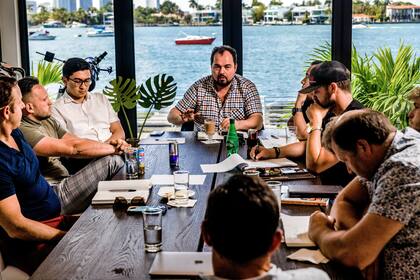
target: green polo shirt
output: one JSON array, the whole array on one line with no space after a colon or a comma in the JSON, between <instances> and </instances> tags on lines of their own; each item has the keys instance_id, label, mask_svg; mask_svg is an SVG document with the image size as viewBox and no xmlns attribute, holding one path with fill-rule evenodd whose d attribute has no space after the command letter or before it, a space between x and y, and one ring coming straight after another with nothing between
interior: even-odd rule
<instances>
[{"instance_id":1,"label":"green polo shirt","mask_svg":"<svg viewBox=\"0 0 420 280\"><path fill-rule=\"evenodd\" d=\"M30 119L26 117L23 117L20 127L20 129L23 133L26 140L31 146L32 148L36 146L40 140L46 137L50 137L60 139L68 132L52 117L41 121L37 121ZM38 156L40 164L41 173L47 180L51 184L57 184L64 178L69 176L69 172L63 165L60 160L60 157L54 157L52 156L48 157Z\"/></svg>"}]
</instances>

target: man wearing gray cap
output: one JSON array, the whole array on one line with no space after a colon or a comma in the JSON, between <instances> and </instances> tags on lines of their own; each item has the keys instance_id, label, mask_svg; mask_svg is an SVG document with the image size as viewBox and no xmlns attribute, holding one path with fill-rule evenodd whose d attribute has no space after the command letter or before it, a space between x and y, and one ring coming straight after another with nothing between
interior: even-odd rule
<instances>
[{"instance_id":1,"label":"man wearing gray cap","mask_svg":"<svg viewBox=\"0 0 420 280\"><path fill-rule=\"evenodd\" d=\"M309 77L309 81L308 85L300 90L301 93L314 92L314 99L315 103L310 106L306 112L310 121L307 128L308 136L306 141L295 143L281 147L276 147L272 149L267 149L259 147L257 153L255 148L250 154L256 159L286 157L297 157L305 155L306 159L306 167L312 171L320 174L321 178L323 184L336 184L344 186L351 181L354 176L348 174L347 170L344 164L340 163L333 153L321 146L321 136L326 124L330 121L332 115L338 116L347 111L364 108L361 104L352 98L350 84L350 73L346 67L341 63L337 61L328 61L319 64L312 69ZM329 118L325 118L328 112L332 113Z\"/></svg>"}]
</instances>

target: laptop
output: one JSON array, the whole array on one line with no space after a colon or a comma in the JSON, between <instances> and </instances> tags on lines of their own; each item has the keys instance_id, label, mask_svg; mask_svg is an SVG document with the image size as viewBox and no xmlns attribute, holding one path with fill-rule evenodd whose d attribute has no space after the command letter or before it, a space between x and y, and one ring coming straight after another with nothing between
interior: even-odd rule
<instances>
[{"instance_id":1,"label":"laptop","mask_svg":"<svg viewBox=\"0 0 420 280\"><path fill-rule=\"evenodd\" d=\"M157 254L150 269L149 273L152 277L155 276L189 276L210 275L214 275L212 264L212 252L170 252L164 251Z\"/></svg>"}]
</instances>

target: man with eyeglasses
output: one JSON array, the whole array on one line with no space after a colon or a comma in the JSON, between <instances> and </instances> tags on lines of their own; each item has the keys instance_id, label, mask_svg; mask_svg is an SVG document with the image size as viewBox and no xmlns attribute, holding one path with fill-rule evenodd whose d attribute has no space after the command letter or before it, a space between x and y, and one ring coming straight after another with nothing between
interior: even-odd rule
<instances>
[{"instance_id":1,"label":"man with eyeglasses","mask_svg":"<svg viewBox=\"0 0 420 280\"><path fill-rule=\"evenodd\" d=\"M70 58L64 63L62 71L63 75L62 79L65 86L65 91L64 95L57 99L53 106L52 114L57 121L69 132L79 137L85 138L107 143L120 139L125 139L125 134L117 115L113 109L108 99L101 93L88 91L91 84L91 75L89 63L80 58Z\"/></svg>"},{"instance_id":2,"label":"man with eyeglasses","mask_svg":"<svg viewBox=\"0 0 420 280\"><path fill-rule=\"evenodd\" d=\"M229 118L235 119L235 126L237 130L261 129L263 124L262 111L262 106L258 92L254 84L249 80L237 74L237 57L236 50L229 46L220 46L213 49L210 60L212 74L198 80L188 89L184 96L169 113L167 118L170 123L177 125L181 125L188 122L194 122L194 130L204 131L204 120L214 120L217 130L227 130L229 126Z\"/></svg>"}]
</instances>

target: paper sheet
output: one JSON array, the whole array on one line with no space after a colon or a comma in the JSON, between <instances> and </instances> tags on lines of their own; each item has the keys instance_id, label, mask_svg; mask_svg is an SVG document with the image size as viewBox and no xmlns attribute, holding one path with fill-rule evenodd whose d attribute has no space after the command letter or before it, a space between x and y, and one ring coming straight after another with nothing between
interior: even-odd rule
<instances>
[{"instance_id":1,"label":"paper sheet","mask_svg":"<svg viewBox=\"0 0 420 280\"><path fill-rule=\"evenodd\" d=\"M308 238L308 232L309 220L310 216L290 216L285 214L281 214L281 218L283 225L284 230L285 242L287 246L294 247L310 247L317 246Z\"/></svg>"},{"instance_id":2,"label":"paper sheet","mask_svg":"<svg viewBox=\"0 0 420 280\"><path fill-rule=\"evenodd\" d=\"M201 164L201 168L204 173L217 173L228 172L236 167L241 164L245 166L245 169L260 168L284 167L298 166L297 164L285 158L273 159L257 161L248 160L244 160L239 154L234 154L227 158L223 161L216 164Z\"/></svg>"},{"instance_id":3,"label":"paper sheet","mask_svg":"<svg viewBox=\"0 0 420 280\"><path fill-rule=\"evenodd\" d=\"M152 175L151 179L150 179L152 184L155 185L173 185L174 183L174 179L173 175ZM203 185L206 178L206 175L190 175L189 180L189 185Z\"/></svg>"},{"instance_id":4,"label":"paper sheet","mask_svg":"<svg viewBox=\"0 0 420 280\"><path fill-rule=\"evenodd\" d=\"M185 138L164 138L148 137L150 138L143 139L140 144L145 145L157 145L168 144L172 142L176 142L179 144L184 144L185 142Z\"/></svg>"},{"instance_id":5,"label":"paper sheet","mask_svg":"<svg viewBox=\"0 0 420 280\"><path fill-rule=\"evenodd\" d=\"M319 250L299 249L299 250L295 252L288 256L286 257L293 260L302 261L308 261L315 264L325 263L329 263L329 259L324 256L321 252L320 250Z\"/></svg>"}]
</instances>

